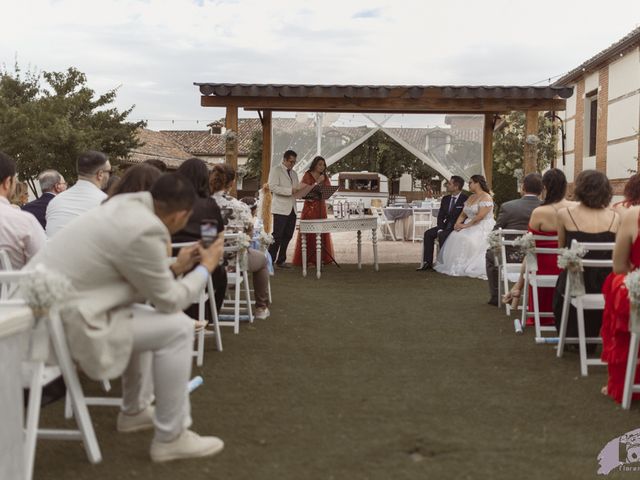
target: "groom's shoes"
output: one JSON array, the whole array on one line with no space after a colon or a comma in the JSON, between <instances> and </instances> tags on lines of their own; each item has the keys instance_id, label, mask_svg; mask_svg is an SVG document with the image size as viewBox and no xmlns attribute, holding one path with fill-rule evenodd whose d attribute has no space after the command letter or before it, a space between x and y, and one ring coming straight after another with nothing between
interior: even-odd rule
<instances>
[{"instance_id":1,"label":"groom's shoes","mask_svg":"<svg viewBox=\"0 0 640 480\"><path fill-rule=\"evenodd\" d=\"M428 263L425 263L420 266L420 267L415 270L418 271L423 271L432 270L433 268L432 264Z\"/></svg>"},{"instance_id":2,"label":"groom's shoes","mask_svg":"<svg viewBox=\"0 0 640 480\"><path fill-rule=\"evenodd\" d=\"M498 301L499 300L491 298L487 303L489 305L496 306L497 308L498 304Z\"/></svg>"}]
</instances>

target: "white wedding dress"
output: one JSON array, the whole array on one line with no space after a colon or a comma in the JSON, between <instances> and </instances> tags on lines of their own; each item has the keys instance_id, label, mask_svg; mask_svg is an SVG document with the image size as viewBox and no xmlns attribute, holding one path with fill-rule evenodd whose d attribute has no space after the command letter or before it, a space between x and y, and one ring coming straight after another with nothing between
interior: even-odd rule
<instances>
[{"instance_id":1,"label":"white wedding dress","mask_svg":"<svg viewBox=\"0 0 640 480\"><path fill-rule=\"evenodd\" d=\"M443 274L454 276L465 276L474 278L487 279L486 273L485 256L489 246L487 238L495 224L492 210L479 223L460 231L453 231L448 237L439 252L434 269ZM470 222L478 213L480 207L493 207L493 201L481 201L471 206L465 205L463 211L467 217L464 223Z\"/></svg>"}]
</instances>

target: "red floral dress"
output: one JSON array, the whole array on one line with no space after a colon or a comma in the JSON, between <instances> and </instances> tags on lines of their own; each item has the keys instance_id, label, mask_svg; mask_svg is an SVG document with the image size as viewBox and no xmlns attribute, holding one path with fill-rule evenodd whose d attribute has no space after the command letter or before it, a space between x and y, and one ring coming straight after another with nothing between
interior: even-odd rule
<instances>
[{"instance_id":1,"label":"red floral dress","mask_svg":"<svg viewBox=\"0 0 640 480\"><path fill-rule=\"evenodd\" d=\"M300 217L301 220L312 219L327 219L327 213L326 202L323 200L305 200L303 209ZM334 254L331 236L329 233L322 233L322 256L321 258L322 264L328 264L332 262L332 258ZM307 250L307 264L316 265L316 235L312 234L306 234ZM302 246L300 233L298 233L293 261L293 265L302 266ZM301 183L312 185L316 183L315 179L310 172L306 172L301 181ZM323 185L330 186L330 180L325 178Z\"/></svg>"},{"instance_id":2,"label":"red floral dress","mask_svg":"<svg viewBox=\"0 0 640 480\"><path fill-rule=\"evenodd\" d=\"M607 388L608 394L617 402L621 404L630 342L629 322L630 318L630 305L627 288L624 284L625 274L619 274L611 273L606 279L602 289L605 299L605 308L603 314L603 320L600 333L603 341L602 360L607 362L609 375ZM631 246L630 261L634 270L640 267L640 234ZM634 383L640 383L640 367L636 372ZM640 393L634 393L632 399L640 399ZM638 221L640 229L640 215Z\"/></svg>"}]
</instances>

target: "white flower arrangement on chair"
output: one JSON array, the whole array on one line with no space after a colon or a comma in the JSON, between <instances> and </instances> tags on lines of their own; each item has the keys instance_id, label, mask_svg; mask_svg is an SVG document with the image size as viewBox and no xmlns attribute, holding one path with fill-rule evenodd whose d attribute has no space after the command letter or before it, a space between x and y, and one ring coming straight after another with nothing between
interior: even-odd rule
<instances>
[{"instance_id":1,"label":"white flower arrangement on chair","mask_svg":"<svg viewBox=\"0 0 640 480\"><path fill-rule=\"evenodd\" d=\"M520 249L524 256L527 264L527 268L531 271L537 271L537 259L535 251L535 241L531 233L527 233L519 237L514 240L514 246Z\"/></svg>"},{"instance_id":2,"label":"white flower arrangement on chair","mask_svg":"<svg viewBox=\"0 0 640 480\"><path fill-rule=\"evenodd\" d=\"M581 246L574 248L563 248L558 256L557 264L559 268L566 270L571 281L570 295L575 296L583 295L586 293L585 289L584 280L582 274L584 270L582 262L582 258L586 254L586 250Z\"/></svg>"},{"instance_id":3,"label":"white flower arrangement on chair","mask_svg":"<svg viewBox=\"0 0 640 480\"><path fill-rule=\"evenodd\" d=\"M248 269L248 251L250 247L251 243L251 237L244 233L240 233L238 239L238 247L239 263L240 269L244 271Z\"/></svg>"},{"instance_id":4,"label":"white flower arrangement on chair","mask_svg":"<svg viewBox=\"0 0 640 480\"><path fill-rule=\"evenodd\" d=\"M494 230L489 233L487 237L487 241L491 250L496 254L499 254L501 246L500 237L500 233L496 230Z\"/></svg>"},{"instance_id":5,"label":"white flower arrangement on chair","mask_svg":"<svg viewBox=\"0 0 640 480\"><path fill-rule=\"evenodd\" d=\"M629 331L636 333L640 333L640 270L635 270L625 275L624 283L628 291L630 303L630 312Z\"/></svg>"},{"instance_id":6,"label":"white flower arrangement on chair","mask_svg":"<svg viewBox=\"0 0 640 480\"><path fill-rule=\"evenodd\" d=\"M263 252L267 250L274 242L274 240L273 235L264 231L261 231L257 238L260 248Z\"/></svg>"},{"instance_id":7,"label":"white flower arrangement on chair","mask_svg":"<svg viewBox=\"0 0 640 480\"><path fill-rule=\"evenodd\" d=\"M32 274L25 277L20 283L20 290L23 298L32 311L35 321L30 343L30 358L34 360L46 360L49 353L48 333L45 319L52 307L63 302L73 294L74 290L72 284L66 276L48 269L43 264L37 264Z\"/></svg>"}]
</instances>

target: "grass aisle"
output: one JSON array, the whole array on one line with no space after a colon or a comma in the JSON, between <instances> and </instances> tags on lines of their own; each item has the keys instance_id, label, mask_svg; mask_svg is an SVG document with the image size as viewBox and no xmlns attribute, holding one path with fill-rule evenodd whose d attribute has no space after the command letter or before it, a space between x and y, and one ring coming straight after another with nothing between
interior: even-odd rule
<instances>
[{"instance_id":1,"label":"grass aisle","mask_svg":"<svg viewBox=\"0 0 640 480\"><path fill-rule=\"evenodd\" d=\"M433 479L596 478L598 451L611 439L640 426L637 407L626 413L598 392L606 380L605 370L595 368L588 378L579 378L578 357L573 352L558 360L551 346L535 346L530 329L523 337L514 335L512 323L501 311L487 305L486 282L413 271L412 266L384 265L376 275L368 265L361 271L352 265L328 268L319 282L313 276L303 279L298 270L280 271L272 283L274 300L271 319L244 326L239 336L223 329L224 353L216 353L210 340L203 369L193 368L206 382L191 395L195 431L221 436L227 445L218 457L154 465L147 459L151 432L123 435L115 433L116 409L96 407L91 410L104 457L102 465L89 465L79 442L42 441L38 443L36 478L41 479L231 479ZM63 425L61 404L44 410L42 425ZM95 390L95 382L86 382L88 391Z\"/></svg>"}]
</instances>

